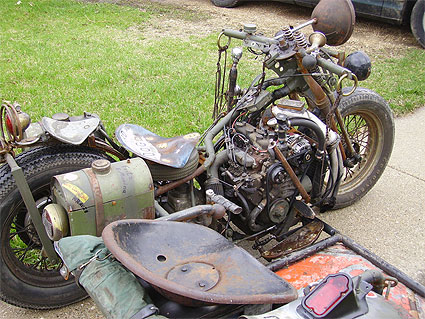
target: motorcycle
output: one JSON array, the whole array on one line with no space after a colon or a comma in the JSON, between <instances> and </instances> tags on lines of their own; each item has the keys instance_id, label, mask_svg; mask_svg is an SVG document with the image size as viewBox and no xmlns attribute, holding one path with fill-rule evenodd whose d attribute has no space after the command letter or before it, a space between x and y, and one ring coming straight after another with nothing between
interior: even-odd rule
<instances>
[{"instance_id":1,"label":"motorcycle","mask_svg":"<svg viewBox=\"0 0 425 319\"><path fill-rule=\"evenodd\" d=\"M64 237L84 234L100 236L105 226L118 219L131 218L149 219L171 215L197 215L195 222L205 225L235 241L254 239L254 247L265 260L280 258L290 249L300 249L309 245L317 239L323 228L310 222L317 216L313 208L323 211L349 206L366 194L380 177L390 157L394 139L394 124L391 110L383 98L373 91L358 87L358 82L367 78L370 72L370 59L360 51L347 56L323 45L338 46L348 41L354 26L354 11L350 1L322 0L313 12L311 20L296 27L284 28L271 38L258 33L254 25L246 24L243 30L224 29L218 39L219 59L217 65L216 97L213 124L200 136L197 132L171 138L163 138L137 125L123 123L114 133L121 146L107 133L100 119L94 113L73 117L62 113L33 124L18 105L5 102L1 109L0 162L7 163L0 167L1 282L0 299L15 305L35 309L49 309L66 305L85 298L86 294L71 281L64 281L58 270L62 267L52 244ZM232 38L242 40L247 50L262 59L262 71L245 90L237 86L239 61L243 57L241 48L232 49L232 64L226 80L226 59ZM315 31L307 39L299 30L311 25ZM227 212L227 218L212 218L223 215L214 203L223 206ZM343 81L352 81L352 87L343 87ZM275 76L270 78L265 75L267 70L274 72ZM24 150L15 157L15 150Z\"/></svg>"}]
</instances>

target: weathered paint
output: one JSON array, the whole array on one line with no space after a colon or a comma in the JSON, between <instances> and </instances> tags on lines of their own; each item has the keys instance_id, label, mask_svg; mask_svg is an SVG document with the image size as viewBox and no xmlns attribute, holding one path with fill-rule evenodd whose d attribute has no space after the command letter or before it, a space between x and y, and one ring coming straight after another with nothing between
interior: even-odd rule
<instances>
[{"instance_id":1,"label":"weathered paint","mask_svg":"<svg viewBox=\"0 0 425 319\"><path fill-rule=\"evenodd\" d=\"M57 203L64 207L69 215L70 235L94 235L100 236L104 226L116 220L128 218L143 218L150 219L154 218L154 195L153 182L146 163L140 157L111 164L111 171L106 174L96 173L91 169L86 169L62 175L55 176L53 180L52 193Z\"/></svg>"},{"instance_id":2,"label":"weathered paint","mask_svg":"<svg viewBox=\"0 0 425 319\"><path fill-rule=\"evenodd\" d=\"M42 117L42 124L46 131L52 136L58 140L62 142L71 144L75 145L79 145L83 143L88 137L98 126L100 122L99 118L94 117L85 119L78 121L70 121L72 122L56 120L46 117Z\"/></svg>"},{"instance_id":3,"label":"weathered paint","mask_svg":"<svg viewBox=\"0 0 425 319\"><path fill-rule=\"evenodd\" d=\"M373 264L364 258L356 254L351 250L340 243L330 247L292 265L288 268L282 269L275 273L290 282L296 289L300 289L308 285L319 281L324 278L329 274L340 272L344 272L354 276L361 274L366 269L377 269ZM413 292L400 282L398 285L390 290L389 300L391 300L408 311L412 311L411 306L412 302L409 296L414 295L416 308L421 318L425 318L425 298L413 294ZM415 318L413 314L411 318Z\"/></svg>"},{"instance_id":4,"label":"weathered paint","mask_svg":"<svg viewBox=\"0 0 425 319\"><path fill-rule=\"evenodd\" d=\"M116 130L115 135L119 142L128 150L144 159L163 165L176 168L183 168L188 161L200 137L199 133L192 133L182 136L170 138L166 138L159 136L140 126L131 124L121 124Z\"/></svg>"}]
</instances>

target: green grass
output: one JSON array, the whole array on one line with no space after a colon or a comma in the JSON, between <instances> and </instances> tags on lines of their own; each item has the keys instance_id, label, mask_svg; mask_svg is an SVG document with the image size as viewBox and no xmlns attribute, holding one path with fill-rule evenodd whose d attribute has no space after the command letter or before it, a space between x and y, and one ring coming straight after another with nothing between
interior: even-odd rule
<instances>
[{"instance_id":1,"label":"green grass","mask_svg":"<svg viewBox=\"0 0 425 319\"><path fill-rule=\"evenodd\" d=\"M403 57L384 59L377 61L373 64L371 78L360 84L374 90L383 96L389 103L391 107L396 114L404 114L410 112L419 107L425 106L425 50L417 49L409 49Z\"/></svg>"},{"instance_id":2,"label":"green grass","mask_svg":"<svg viewBox=\"0 0 425 319\"><path fill-rule=\"evenodd\" d=\"M148 24L150 17L159 14L166 14L165 10L144 9L104 4L82 3L64 0L42 0L33 3L25 2L17 6L14 1L9 1L0 9L1 16L5 18L0 25L1 42L0 69L0 81L1 99L19 101L27 112L37 119L44 115L51 115L57 112L67 112L71 114L80 114L84 111L99 113L111 131L124 121L136 122L165 135L179 134L208 126L208 116L205 116L213 102L213 85L215 62L215 36L206 39L189 39L180 41L163 37L149 41L145 40L143 31Z\"/></svg>"},{"instance_id":3,"label":"green grass","mask_svg":"<svg viewBox=\"0 0 425 319\"><path fill-rule=\"evenodd\" d=\"M85 111L99 113L110 133L122 122L137 123L161 135L168 136L203 130L211 123L217 55L216 48L216 33L205 37L191 36L176 38L166 35L154 36L146 31L154 17L169 18L185 21L201 21L207 17L190 10L158 4L129 2L122 5L64 0L24 0L19 4L15 1L3 0L0 9L0 99L19 102L35 121L61 111L77 116ZM396 113L405 113L425 104L424 90L425 50L409 49L403 57L396 59L380 60L374 64L373 76L363 85L375 90L387 99ZM242 83L246 86L253 77L261 71L261 63L245 52L239 70Z\"/></svg>"}]
</instances>

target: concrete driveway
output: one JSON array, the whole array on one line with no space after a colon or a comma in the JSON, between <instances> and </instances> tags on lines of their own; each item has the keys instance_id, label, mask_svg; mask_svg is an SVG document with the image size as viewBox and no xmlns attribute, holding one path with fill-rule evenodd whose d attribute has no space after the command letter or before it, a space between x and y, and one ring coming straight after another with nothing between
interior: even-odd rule
<instances>
[{"instance_id":1,"label":"concrete driveway","mask_svg":"<svg viewBox=\"0 0 425 319\"><path fill-rule=\"evenodd\" d=\"M410 276L425 285L425 239L424 235L425 223L425 106L408 116L396 119L396 133L394 149L388 165L382 176L375 186L363 199L351 206L344 209L327 212L320 217L340 231L372 251Z\"/></svg>"}]
</instances>

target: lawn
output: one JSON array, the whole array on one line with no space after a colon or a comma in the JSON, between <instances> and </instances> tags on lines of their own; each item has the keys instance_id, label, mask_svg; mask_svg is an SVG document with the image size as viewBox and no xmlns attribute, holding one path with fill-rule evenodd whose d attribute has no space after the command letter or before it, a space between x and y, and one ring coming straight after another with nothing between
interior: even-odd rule
<instances>
[{"instance_id":1,"label":"lawn","mask_svg":"<svg viewBox=\"0 0 425 319\"><path fill-rule=\"evenodd\" d=\"M208 18L185 9L155 4L132 6L62 0L3 0L0 12L2 19L0 23L0 99L19 102L35 121L60 111L76 115L86 111L100 114L110 134L122 122L137 123L161 135L168 136L203 130L209 125L214 101L214 84L217 58L216 41L218 33L205 36L189 36L176 39L165 35L151 36L145 32L155 17L177 17L183 21ZM363 84L384 96L397 114L403 114L425 104L425 50L409 49L404 56L375 62L373 76ZM245 53L240 70L242 84L247 85L250 79L261 71L260 63Z\"/></svg>"}]
</instances>

